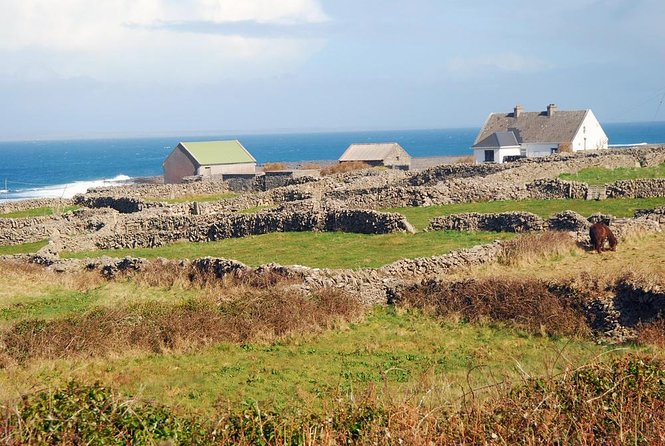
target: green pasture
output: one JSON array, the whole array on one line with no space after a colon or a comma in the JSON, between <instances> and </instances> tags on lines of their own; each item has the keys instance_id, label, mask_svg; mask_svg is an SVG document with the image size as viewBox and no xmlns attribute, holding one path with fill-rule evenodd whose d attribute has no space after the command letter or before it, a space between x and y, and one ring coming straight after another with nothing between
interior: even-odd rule
<instances>
[{"instance_id":1,"label":"green pasture","mask_svg":"<svg viewBox=\"0 0 665 446\"><path fill-rule=\"evenodd\" d=\"M254 266L273 262L288 265L295 264L323 268L350 268L379 267L400 259L440 255L456 249L469 247L490 242L497 239L506 239L515 235L506 233L481 232L471 233L452 231L438 231L413 234L399 233L376 235L336 232L298 232L274 233L202 243L179 242L154 248L144 248L62 253L63 257L76 258L107 256L117 257L132 256L148 258L162 257L171 259L196 258L208 256L230 258Z\"/></svg>"}]
</instances>

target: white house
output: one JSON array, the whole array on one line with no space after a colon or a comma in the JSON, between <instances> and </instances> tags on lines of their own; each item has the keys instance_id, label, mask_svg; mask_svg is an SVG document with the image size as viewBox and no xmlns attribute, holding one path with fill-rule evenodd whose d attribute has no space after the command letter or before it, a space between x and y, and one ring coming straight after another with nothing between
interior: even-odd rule
<instances>
[{"instance_id":1,"label":"white house","mask_svg":"<svg viewBox=\"0 0 665 446\"><path fill-rule=\"evenodd\" d=\"M524 112L521 106L517 105L512 113L494 113L490 114L472 146L476 163L499 163L520 157L539 157L561 152L573 152L608 148L608 138L591 109L570 111L558 110L555 104L550 104L544 112Z\"/></svg>"},{"instance_id":2,"label":"white house","mask_svg":"<svg viewBox=\"0 0 665 446\"><path fill-rule=\"evenodd\" d=\"M234 176L251 176L256 174L256 159L236 140L223 141L180 142L167 157L163 163L165 183L181 183L185 177L198 175L207 178L217 178L221 179Z\"/></svg>"}]
</instances>

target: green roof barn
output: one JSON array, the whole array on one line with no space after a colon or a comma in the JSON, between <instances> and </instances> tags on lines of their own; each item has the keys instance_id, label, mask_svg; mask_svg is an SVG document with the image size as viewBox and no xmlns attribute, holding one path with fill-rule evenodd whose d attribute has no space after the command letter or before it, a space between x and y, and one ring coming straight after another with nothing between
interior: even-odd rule
<instances>
[{"instance_id":1,"label":"green roof barn","mask_svg":"<svg viewBox=\"0 0 665 446\"><path fill-rule=\"evenodd\" d=\"M221 179L225 176L256 175L256 159L236 140L221 141L180 142L167 157L163 164L165 183L181 183L184 177L193 176L216 177Z\"/></svg>"}]
</instances>

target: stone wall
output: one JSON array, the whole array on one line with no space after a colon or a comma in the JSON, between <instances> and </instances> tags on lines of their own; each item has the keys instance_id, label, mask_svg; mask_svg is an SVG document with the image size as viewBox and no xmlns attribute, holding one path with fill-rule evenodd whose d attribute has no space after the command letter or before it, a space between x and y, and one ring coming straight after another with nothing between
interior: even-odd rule
<instances>
[{"instance_id":1,"label":"stone wall","mask_svg":"<svg viewBox=\"0 0 665 446\"><path fill-rule=\"evenodd\" d=\"M337 231L372 234L381 234L414 230L401 214L376 212L368 210L335 210L319 212L264 212L249 214L178 215L154 215L144 216L132 214L126 216L114 225L105 227L104 231L90 236L86 239L61 243L69 249L83 250L92 248L107 249L146 247L153 247L180 240L199 242L278 232L317 231Z\"/></svg>"},{"instance_id":2,"label":"stone wall","mask_svg":"<svg viewBox=\"0 0 665 446\"><path fill-rule=\"evenodd\" d=\"M485 201L540 199L552 199L581 198L585 197L588 187L583 183L571 182L558 179L541 179L525 184L508 183L496 181L490 181L486 178L467 178L444 181L434 186L414 186L410 187L389 185L362 189L347 190L343 189L330 191L324 195L325 199L341 203L351 208L368 208L373 209L380 208L426 206Z\"/></svg>"},{"instance_id":3,"label":"stone wall","mask_svg":"<svg viewBox=\"0 0 665 446\"><path fill-rule=\"evenodd\" d=\"M607 185L606 192L608 198L644 198L665 197L665 178L657 178L653 179L646 179L624 180L615 182Z\"/></svg>"},{"instance_id":4,"label":"stone wall","mask_svg":"<svg viewBox=\"0 0 665 446\"><path fill-rule=\"evenodd\" d=\"M110 195L88 194L77 195L73 198L73 202L77 205L84 206L90 208L110 208L122 213L132 213L139 212L145 209L159 207L163 207L164 205L160 203L147 203L141 198Z\"/></svg>"},{"instance_id":5,"label":"stone wall","mask_svg":"<svg viewBox=\"0 0 665 446\"><path fill-rule=\"evenodd\" d=\"M110 210L101 210L82 209L60 215L40 217L12 219L0 219L0 245L10 245L34 242L50 238L71 237L94 233L115 222L117 213Z\"/></svg>"},{"instance_id":6,"label":"stone wall","mask_svg":"<svg viewBox=\"0 0 665 446\"><path fill-rule=\"evenodd\" d=\"M51 235L56 223L61 218L54 216L48 216L44 217L24 218L17 219L0 218L0 245L11 245L34 242L46 239Z\"/></svg>"},{"instance_id":7,"label":"stone wall","mask_svg":"<svg viewBox=\"0 0 665 446\"><path fill-rule=\"evenodd\" d=\"M310 183L318 181L320 177L320 171L308 169L310 170L295 170L273 171L265 172L265 174L257 179L257 190L265 191L275 188Z\"/></svg>"},{"instance_id":8,"label":"stone wall","mask_svg":"<svg viewBox=\"0 0 665 446\"><path fill-rule=\"evenodd\" d=\"M445 230L470 231L518 232L539 231L545 229L545 223L543 219L533 213L527 212L506 212L492 214L470 213L456 214L433 218L430 222L426 230L430 231Z\"/></svg>"},{"instance_id":9,"label":"stone wall","mask_svg":"<svg viewBox=\"0 0 665 446\"><path fill-rule=\"evenodd\" d=\"M72 205L72 201L69 199L31 199L29 200L7 201L0 201L0 214L11 213L31 209L47 207L59 209Z\"/></svg>"},{"instance_id":10,"label":"stone wall","mask_svg":"<svg viewBox=\"0 0 665 446\"><path fill-rule=\"evenodd\" d=\"M611 227L617 237L622 238L630 234L642 232L659 232L661 220L665 224L665 218L653 218L653 214L641 214L639 218L627 218L619 219L609 215L596 214L586 218L573 211L565 211L554 215L546 221L534 214L527 212L511 212L482 214L476 213L466 213L437 217L430 220L427 230L491 231L500 232L523 232L549 230L579 232L582 238L586 238L586 231L592 223L603 222ZM665 217L663 214L654 214L660 217Z\"/></svg>"},{"instance_id":11,"label":"stone wall","mask_svg":"<svg viewBox=\"0 0 665 446\"><path fill-rule=\"evenodd\" d=\"M514 167L510 164L445 164L427 169L412 176L406 182L412 186L434 185L439 182L452 179L473 177L478 176L485 176L489 174L508 169Z\"/></svg>"},{"instance_id":12,"label":"stone wall","mask_svg":"<svg viewBox=\"0 0 665 446\"><path fill-rule=\"evenodd\" d=\"M157 199L172 199L196 195L206 195L221 194L229 192L228 184L222 181L201 181L184 184L134 184L122 186L90 188L86 194L116 197L128 197L144 199L146 198Z\"/></svg>"}]
</instances>

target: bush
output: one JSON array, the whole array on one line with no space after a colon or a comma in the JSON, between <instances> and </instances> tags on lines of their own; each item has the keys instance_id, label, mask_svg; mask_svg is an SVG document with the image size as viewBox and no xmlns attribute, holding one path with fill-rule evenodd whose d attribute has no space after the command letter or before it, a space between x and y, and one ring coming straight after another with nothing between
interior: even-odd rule
<instances>
[{"instance_id":1,"label":"bush","mask_svg":"<svg viewBox=\"0 0 665 446\"><path fill-rule=\"evenodd\" d=\"M444 282L433 280L409 287L401 291L395 301L397 306L420 309L431 315L438 317L459 316L472 323L491 321L505 323L515 328L525 330L531 333L544 333L550 335L589 335L590 331L584 309L582 297L565 289L556 289L541 281L530 279L519 280L515 279L492 278L488 279L471 279L458 282Z\"/></svg>"},{"instance_id":2,"label":"bush","mask_svg":"<svg viewBox=\"0 0 665 446\"><path fill-rule=\"evenodd\" d=\"M279 171L285 170L289 169L286 163L278 162L274 162L272 163L267 163L263 164L263 170L266 171Z\"/></svg>"},{"instance_id":3,"label":"bush","mask_svg":"<svg viewBox=\"0 0 665 446\"><path fill-rule=\"evenodd\" d=\"M349 162L342 162L326 167L321 170L321 175L326 176L334 174L344 173L358 170L369 169L373 167L365 162L357 161L351 161Z\"/></svg>"},{"instance_id":4,"label":"bush","mask_svg":"<svg viewBox=\"0 0 665 446\"><path fill-rule=\"evenodd\" d=\"M158 352L175 349L187 349L224 341L242 343L252 341L273 341L295 333L316 331L328 328L340 320L348 321L361 314L361 305L354 297L336 290L320 290L313 297L287 288L247 289L240 288L229 291L216 302L202 300L191 300L181 305L169 306L158 303L150 303L115 309L96 309L80 315L54 320L26 320L17 323L2 335L0 356L21 362L36 358L52 359L80 355L100 355L134 349Z\"/></svg>"}]
</instances>

